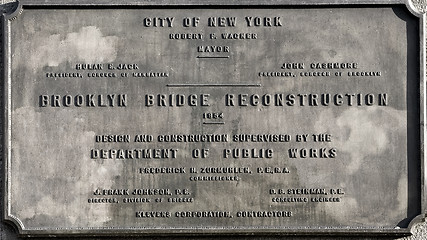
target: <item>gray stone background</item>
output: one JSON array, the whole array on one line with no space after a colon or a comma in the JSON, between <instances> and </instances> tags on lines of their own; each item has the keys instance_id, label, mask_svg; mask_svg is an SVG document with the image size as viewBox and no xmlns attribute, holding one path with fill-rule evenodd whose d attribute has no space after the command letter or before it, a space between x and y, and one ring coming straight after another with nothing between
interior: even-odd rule
<instances>
[{"instance_id":1,"label":"gray stone background","mask_svg":"<svg viewBox=\"0 0 427 240\"><path fill-rule=\"evenodd\" d=\"M321 240L332 239L340 240L345 239L388 239L411 240L427 240L427 222L423 222L415 225L411 230L413 235L408 237L401 238L383 237L379 238L357 237L347 236L349 237L336 237L334 238L326 236L316 237L317 236L301 237L295 237L291 236L285 237L272 236L267 239L293 239L297 240L308 239L317 239ZM4 222L0 222L0 240L12 240L23 239L18 237L13 227L3 223ZM252 236L243 236L235 237L237 236L212 237L207 236L203 237L196 237L192 238L188 237L178 237L175 239L201 239L205 240L216 239L245 239L258 240L265 239L264 237ZM411 0L414 5L420 12L427 13L427 0ZM110 237L104 237L90 238L86 237L84 238L77 238L86 240L111 239ZM169 239L172 237L162 237L145 237L142 239L163 239ZM0 0L0 3L3 4L15 1L13 0ZM124 239L128 240L133 239L140 239L142 238L130 237L125 238L114 238L117 239ZM4 175L0 174L0 186L3 186L3 176ZM3 199L1 199L0 204L0 208L3 213ZM2 159L0 159L0 166L2 166ZM64 239L77 239L75 238L61 238ZM0 132L0 136L2 139L2 132ZM38 239L46 239L44 238L35 238Z\"/></svg>"}]
</instances>

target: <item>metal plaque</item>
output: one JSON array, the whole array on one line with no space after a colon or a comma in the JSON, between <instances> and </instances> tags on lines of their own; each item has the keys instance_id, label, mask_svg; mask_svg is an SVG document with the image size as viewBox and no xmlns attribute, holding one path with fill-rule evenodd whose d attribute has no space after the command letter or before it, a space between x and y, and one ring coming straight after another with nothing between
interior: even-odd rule
<instances>
[{"instance_id":1,"label":"metal plaque","mask_svg":"<svg viewBox=\"0 0 427 240\"><path fill-rule=\"evenodd\" d=\"M234 5L227 1L191 1L180 5L173 1L110 2L24 1L10 5L3 18L4 88L4 119L5 219L13 223L22 235L40 236L46 235L253 234L351 234L409 235L411 224L424 215L424 121L425 107L423 18L406 1L370 1L364 5L343 4L349 1L316 2L309 4L298 1L267 1Z\"/></svg>"}]
</instances>

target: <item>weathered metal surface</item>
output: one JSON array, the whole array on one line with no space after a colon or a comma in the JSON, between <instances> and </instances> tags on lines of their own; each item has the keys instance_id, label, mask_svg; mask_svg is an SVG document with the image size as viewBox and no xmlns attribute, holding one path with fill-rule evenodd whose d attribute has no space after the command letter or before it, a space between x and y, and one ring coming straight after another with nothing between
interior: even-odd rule
<instances>
[{"instance_id":1,"label":"weathered metal surface","mask_svg":"<svg viewBox=\"0 0 427 240\"><path fill-rule=\"evenodd\" d=\"M331 233L408 234L411 220L423 213L423 130L420 123L424 114L422 88L424 67L422 63L420 17L409 12L405 5L334 5L319 7L315 5L245 7L201 6L177 8L173 5L163 8L77 6L57 7L46 4L25 2L5 23L6 158L5 217L16 224L22 234L33 235L64 234L201 234L205 233L238 234L295 234Z\"/></svg>"}]
</instances>

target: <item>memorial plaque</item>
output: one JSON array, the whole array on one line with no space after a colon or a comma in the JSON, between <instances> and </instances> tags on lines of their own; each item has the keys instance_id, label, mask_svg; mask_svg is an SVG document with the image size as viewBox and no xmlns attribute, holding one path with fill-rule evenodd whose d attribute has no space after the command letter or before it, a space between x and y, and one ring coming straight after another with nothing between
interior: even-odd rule
<instances>
[{"instance_id":1,"label":"memorial plaque","mask_svg":"<svg viewBox=\"0 0 427 240\"><path fill-rule=\"evenodd\" d=\"M343 234L407 235L413 223L424 215L424 125L425 108L423 15L416 14L407 1L349 1L314 1L310 4L293 1L266 1L232 6L226 1L213 2L191 1L181 5L164 1L100 2L23 1L12 5L3 18L4 48L4 107L5 219L13 223L22 235L41 236L50 235L249 234Z\"/></svg>"}]
</instances>

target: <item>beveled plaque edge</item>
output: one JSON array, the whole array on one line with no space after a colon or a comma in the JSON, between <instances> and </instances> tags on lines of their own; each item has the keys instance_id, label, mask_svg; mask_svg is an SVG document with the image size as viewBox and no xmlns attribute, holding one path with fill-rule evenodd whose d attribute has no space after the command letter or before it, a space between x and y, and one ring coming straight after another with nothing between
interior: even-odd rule
<instances>
[{"instance_id":1,"label":"beveled plaque edge","mask_svg":"<svg viewBox=\"0 0 427 240\"><path fill-rule=\"evenodd\" d=\"M3 197L3 203L2 216L5 221L19 231L20 235L25 228L21 221L15 216L10 213L10 182L11 170L9 166L11 165L11 114L10 110L11 98L10 90L11 84L11 65L10 46L11 48L10 39L10 26L9 22L16 18L22 8L21 4L17 1L12 3L8 3L0 6L1 16L1 42L2 40L1 48L2 58L0 62L1 64L1 69L3 77L3 88L2 105L4 112L2 119L3 127L3 155L2 164L4 176L4 183L2 187Z\"/></svg>"}]
</instances>

